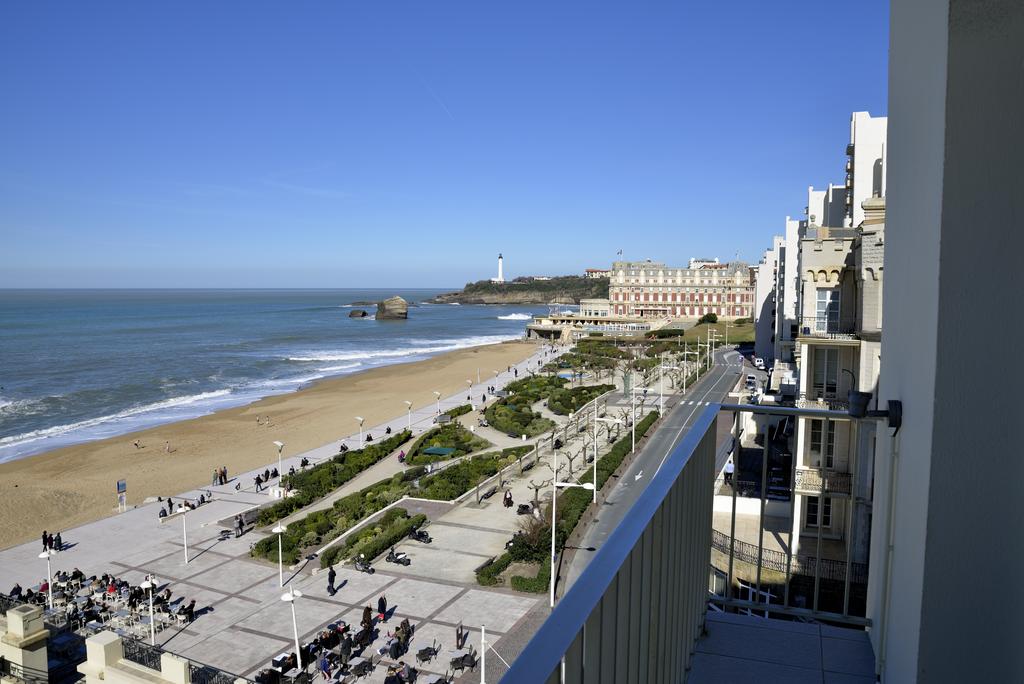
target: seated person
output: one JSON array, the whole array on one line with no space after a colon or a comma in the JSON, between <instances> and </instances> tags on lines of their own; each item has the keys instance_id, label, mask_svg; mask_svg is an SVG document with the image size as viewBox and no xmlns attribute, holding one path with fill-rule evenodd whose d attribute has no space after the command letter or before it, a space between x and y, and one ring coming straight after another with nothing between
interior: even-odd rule
<instances>
[{"instance_id":1,"label":"seated person","mask_svg":"<svg viewBox=\"0 0 1024 684\"><path fill-rule=\"evenodd\" d=\"M22 596L23 590L20 584L16 583L10 591L9 594L12 598L19 598Z\"/></svg>"},{"instance_id":2,"label":"seated person","mask_svg":"<svg viewBox=\"0 0 1024 684\"><path fill-rule=\"evenodd\" d=\"M194 614L196 601L193 599L186 605L179 608L177 612L180 615L184 615L187 623L193 622L195 618Z\"/></svg>"}]
</instances>

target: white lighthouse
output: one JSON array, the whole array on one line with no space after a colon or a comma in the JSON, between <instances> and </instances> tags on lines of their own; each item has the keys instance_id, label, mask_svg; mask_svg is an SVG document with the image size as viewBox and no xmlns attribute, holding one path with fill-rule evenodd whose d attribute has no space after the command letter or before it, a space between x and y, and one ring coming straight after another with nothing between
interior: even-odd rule
<instances>
[{"instance_id":1,"label":"white lighthouse","mask_svg":"<svg viewBox=\"0 0 1024 684\"><path fill-rule=\"evenodd\" d=\"M499 253L497 263L497 277L491 279L491 283L504 283L505 281L503 275L503 257L501 253Z\"/></svg>"}]
</instances>

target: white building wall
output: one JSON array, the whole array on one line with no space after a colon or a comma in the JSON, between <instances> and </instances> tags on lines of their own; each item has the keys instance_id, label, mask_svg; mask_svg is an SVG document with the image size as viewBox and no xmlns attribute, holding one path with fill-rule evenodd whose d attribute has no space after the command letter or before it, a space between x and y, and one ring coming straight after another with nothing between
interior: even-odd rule
<instances>
[{"instance_id":1,"label":"white building wall","mask_svg":"<svg viewBox=\"0 0 1024 684\"><path fill-rule=\"evenodd\" d=\"M873 196L885 196L885 176L884 167L888 117L873 117L867 112L853 112L851 119L850 143L854 146L852 177L853 188L852 209L852 227L858 226L864 220L864 211L861 205L863 201Z\"/></svg>"},{"instance_id":2,"label":"white building wall","mask_svg":"<svg viewBox=\"0 0 1024 684\"><path fill-rule=\"evenodd\" d=\"M793 337L791 331L797 323L797 299L799 275L799 243L802 230L800 221L787 216L785 222L784 241L780 254L780 277L776 293L776 332L773 359L791 362Z\"/></svg>"},{"instance_id":3,"label":"white building wall","mask_svg":"<svg viewBox=\"0 0 1024 684\"><path fill-rule=\"evenodd\" d=\"M774 358L774 339L776 328L775 322L777 313L776 290L781 256L785 241L784 236L773 236L771 249L766 250L756 269L754 312L755 318L755 355L768 361Z\"/></svg>"}]
</instances>

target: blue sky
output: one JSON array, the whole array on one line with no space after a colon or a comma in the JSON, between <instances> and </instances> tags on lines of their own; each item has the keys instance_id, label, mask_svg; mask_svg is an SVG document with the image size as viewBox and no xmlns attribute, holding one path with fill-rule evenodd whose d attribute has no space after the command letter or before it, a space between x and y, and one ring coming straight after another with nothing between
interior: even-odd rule
<instances>
[{"instance_id":1,"label":"blue sky","mask_svg":"<svg viewBox=\"0 0 1024 684\"><path fill-rule=\"evenodd\" d=\"M0 9L0 287L274 287L455 286L492 275L496 253L505 252L507 275L570 273L610 263L620 248L628 258L652 258L678 264L697 254L756 261L787 214L801 214L807 186L840 181L851 111L886 114L888 3L648 2L374 2L4 3Z\"/></svg>"}]
</instances>

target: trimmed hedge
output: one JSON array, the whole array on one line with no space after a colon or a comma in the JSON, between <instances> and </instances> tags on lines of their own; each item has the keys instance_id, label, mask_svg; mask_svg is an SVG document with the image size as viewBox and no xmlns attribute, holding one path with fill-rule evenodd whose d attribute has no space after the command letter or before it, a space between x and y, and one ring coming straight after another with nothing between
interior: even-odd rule
<instances>
[{"instance_id":1,"label":"trimmed hedge","mask_svg":"<svg viewBox=\"0 0 1024 684\"><path fill-rule=\"evenodd\" d=\"M516 575L512 577L510 583L512 588L518 591L533 593L544 593L548 591L550 587L551 571L550 562L540 561L538 571L536 577L527 577Z\"/></svg>"},{"instance_id":2,"label":"trimmed hedge","mask_svg":"<svg viewBox=\"0 0 1024 684\"><path fill-rule=\"evenodd\" d=\"M505 389L512 395L499 400L485 409L485 416L491 427L512 436L526 435L530 437L542 434L554 426L553 422L532 411L533 404L549 397L552 392L560 389L568 381L564 378L553 376L534 376L509 383Z\"/></svg>"},{"instance_id":3,"label":"trimmed hedge","mask_svg":"<svg viewBox=\"0 0 1024 684\"><path fill-rule=\"evenodd\" d=\"M423 468L413 468L380 481L335 501L331 508L313 512L304 517L289 524L282 536L282 557L294 564L306 550L316 548L345 533L351 526L400 499L410 490L412 481L422 475ZM277 552L277 535L271 535L258 542L253 548L251 555L275 561Z\"/></svg>"},{"instance_id":4,"label":"trimmed hedge","mask_svg":"<svg viewBox=\"0 0 1024 684\"><path fill-rule=\"evenodd\" d=\"M257 523L261 526L269 525L279 520L325 496L346 483L361 472L386 457L411 437L411 432L405 430L375 444L371 444L361 449L340 453L328 461L318 464L307 470L284 476L283 481L297 491L293 494L272 505L261 510Z\"/></svg>"},{"instance_id":5,"label":"trimmed hedge","mask_svg":"<svg viewBox=\"0 0 1024 684\"><path fill-rule=\"evenodd\" d=\"M388 511L382 519L346 539L345 544L338 544L325 551L320 560L321 567L325 568L332 564L344 559L358 557L361 553L370 561L398 543L426 521L426 515L420 514L410 517L404 508L395 508Z\"/></svg>"},{"instance_id":6,"label":"trimmed hedge","mask_svg":"<svg viewBox=\"0 0 1024 684\"><path fill-rule=\"evenodd\" d=\"M497 473L502 468L519 455L506 455L502 452L493 452L466 459L439 472L421 479L420 488L416 493L416 497L435 500L449 501L454 499L473 488L478 483Z\"/></svg>"},{"instance_id":7,"label":"trimmed hedge","mask_svg":"<svg viewBox=\"0 0 1024 684\"><path fill-rule=\"evenodd\" d=\"M614 389L614 385L603 384L601 385L576 387L572 389L559 389L552 392L549 396L547 406L554 413L560 415L567 415L571 412L575 412L598 396Z\"/></svg>"},{"instance_id":8,"label":"trimmed hedge","mask_svg":"<svg viewBox=\"0 0 1024 684\"><path fill-rule=\"evenodd\" d=\"M497 558L491 563L478 570L476 573L478 584L485 586L493 586L498 584L498 575L506 569L510 565L513 560L512 556L507 552Z\"/></svg>"},{"instance_id":9,"label":"trimmed hedge","mask_svg":"<svg viewBox=\"0 0 1024 684\"><path fill-rule=\"evenodd\" d=\"M445 412L450 418L454 419L460 416L471 412L473 409L471 404L464 404L451 409Z\"/></svg>"},{"instance_id":10,"label":"trimmed hedge","mask_svg":"<svg viewBox=\"0 0 1024 684\"><path fill-rule=\"evenodd\" d=\"M490 442L474 434L458 423L452 422L433 429L423 434L413 445L410 449L406 459L409 464L422 465L459 457L478 450L491 446ZM429 455L422 454L423 450L432 447L455 448L453 453L447 456Z\"/></svg>"}]
</instances>

